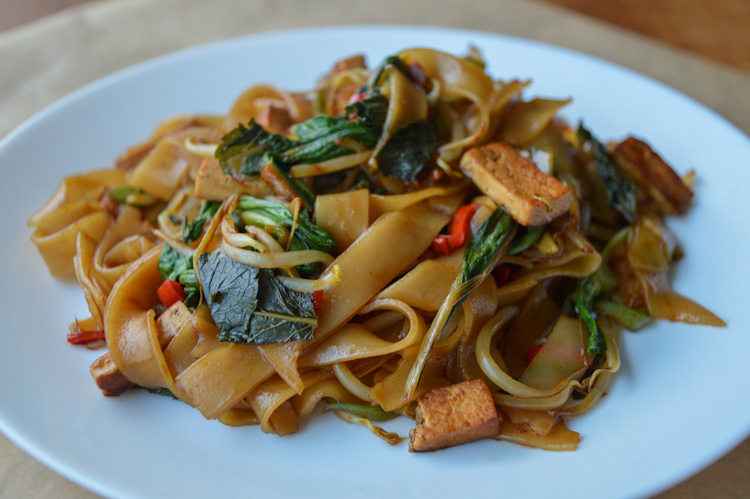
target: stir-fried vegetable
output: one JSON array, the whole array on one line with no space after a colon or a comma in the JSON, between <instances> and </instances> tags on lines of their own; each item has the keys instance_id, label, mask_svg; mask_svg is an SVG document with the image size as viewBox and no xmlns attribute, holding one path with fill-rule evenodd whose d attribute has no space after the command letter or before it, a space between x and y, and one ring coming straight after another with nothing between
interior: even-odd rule
<instances>
[{"instance_id":1,"label":"stir-fried vegetable","mask_svg":"<svg viewBox=\"0 0 750 499\"><path fill-rule=\"evenodd\" d=\"M183 300L187 306L197 306L200 299L200 286L196 279L191 256L184 256L165 243L161 253L158 265L158 269L165 281L170 281L174 283L179 283L183 288L185 296Z\"/></svg>"},{"instance_id":2,"label":"stir-fried vegetable","mask_svg":"<svg viewBox=\"0 0 750 499\"><path fill-rule=\"evenodd\" d=\"M406 382L405 393L408 399L412 397L418 385L423 370L431 350L446 324L458 308L492 271L503 253L502 249L516 226L511 217L503 209L498 207L490 215L479 228L464 251L462 268L448 295L441 306L422 342L419 353Z\"/></svg>"},{"instance_id":3,"label":"stir-fried vegetable","mask_svg":"<svg viewBox=\"0 0 750 499\"><path fill-rule=\"evenodd\" d=\"M282 232L288 232L294 223L294 217L291 211L284 205L275 201L265 200L248 196L241 196L237 205L236 214L242 223L254 225L261 227L275 227L280 228ZM293 251L308 249L319 250L328 253L334 252L336 248L336 242L332 235L312 222L308 212L303 210L299 212L296 222L295 230L288 248ZM322 266L318 262L297 267L303 276L311 276L317 274Z\"/></svg>"},{"instance_id":4,"label":"stir-fried vegetable","mask_svg":"<svg viewBox=\"0 0 750 499\"><path fill-rule=\"evenodd\" d=\"M234 261L221 252L216 252L212 254L204 253L198 256L199 271L206 301L209 306L213 319L220 331L219 340L244 344L265 344L312 338L317 322L317 317L314 310L313 299L311 293L299 293L286 288L277 278L274 270L256 268Z\"/></svg>"},{"instance_id":5,"label":"stir-fried vegetable","mask_svg":"<svg viewBox=\"0 0 750 499\"><path fill-rule=\"evenodd\" d=\"M621 214L628 223L634 223L637 219L636 203L637 187L631 180L620 172L612 155L606 146L600 142L581 124L578 130L578 134L582 143L590 143L597 163L599 175L605 186L608 200L611 207Z\"/></svg>"},{"instance_id":6,"label":"stir-fried vegetable","mask_svg":"<svg viewBox=\"0 0 750 499\"><path fill-rule=\"evenodd\" d=\"M221 204L220 202L214 201L206 201L202 206L197 216L191 223L185 225L182 238L186 242L192 242L198 240L202 233L205 223L211 219L214 216Z\"/></svg>"}]
</instances>

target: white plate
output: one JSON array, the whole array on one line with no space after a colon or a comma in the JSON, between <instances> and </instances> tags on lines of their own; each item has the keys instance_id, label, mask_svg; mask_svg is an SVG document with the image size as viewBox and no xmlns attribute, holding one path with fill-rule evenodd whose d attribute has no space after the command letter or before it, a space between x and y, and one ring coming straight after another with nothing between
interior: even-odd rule
<instances>
[{"instance_id":1,"label":"white plate","mask_svg":"<svg viewBox=\"0 0 750 499\"><path fill-rule=\"evenodd\" d=\"M750 433L750 396L744 372L750 345L750 316L746 311L748 224L743 206L750 176L750 141L724 119L666 86L610 63L547 45L485 33L429 28L395 27L341 27L266 34L217 43L152 60L88 85L30 119L0 142L0 212L4 217L0 270L0 308L4 322L0 362L0 429L21 447L64 476L99 493L119 497L215 497L228 494L320 497L447 496L491 495L576 497L594 492L597 497L644 496L670 486L711 463ZM231 428L203 419L197 411L178 402L134 390L118 398L103 398L88 374L88 364L100 354L66 344L66 326L74 316L88 316L79 287L51 279L31 242L25 220L46 200L62 176L107 165L129 145L144 139L161 119L189 111L224 113L243 88L263 80L291 89L306 89L340 57L363 51L372 65L403 48L422 45L462 54L471 43L481 47L494 77L531 77L535 82L526 94L575 98L563 113L574 123L581 119L602 138L620 138L632 132L648 139L680 172L698 171L697 202L687 217L671 222L688 255L675 271L674 288L710 308L730 324L726 330L664 323L624 337L624 365L610 393L591 414L569 422L584 437L577 453L550 453L487 440L426 455L409 454L405 444L392 449L360 426L348 425L327 414L304 422L298 434L284 438L263 434L258 427ZM409 421L395 425L405 435Z\"/></svg>"}]
</instances>

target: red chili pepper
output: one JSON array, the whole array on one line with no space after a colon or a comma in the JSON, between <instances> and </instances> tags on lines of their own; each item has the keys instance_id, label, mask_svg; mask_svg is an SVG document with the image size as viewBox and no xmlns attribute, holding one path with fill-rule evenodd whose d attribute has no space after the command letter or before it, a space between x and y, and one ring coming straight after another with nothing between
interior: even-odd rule
<instances>
[{"instance_id":1,"label":"red chili pepper","mask_svg":"<svg viewBox=\"0 0 750 499\"><path fill-rule=\"evenodd\" d=\"M158 288L157 293L164 306L169 307L178 301L183 301L186 299L186 295L181 285L177 282L168 279Z\"/></svg>"},{"instance_id":2,"label":"red chili pepper","mask_svg":"<svg viewBox=\"0 0 750 499\"><path fill-rule=\"evenodd\" d=\"M315 310L319 310L322 306L323 294L323 290L318 290L313 292L313 305Z\"/></svg>"},{"instance_id":3,"label":"red chili pepper","mask_svg":"<svg viewBox=\"0 0 750 499\"><path fill-rule=\"evenodd\" d=\"M351 96L347 104L350 105L365 99L368 94L367 90L362 92L356 93ZM346 116L349 121L354 121L358 113L354 112Z\"/></svg>"},{"instance_id":4,"label":"red chili pepper","mask_svg":"<svg viewBox=\"0 0 750 499\"><path fill-rule=\"evenodd\" d=\"M507 265L499 264L493 269L492 274L495 281L496 286L500 287L506 282L510 273L510 269Z\"/></svg>"},{"instance_id":5,"label":"red chili pepper","mask_svg":"<svg viewBox=\"0 0 750 499\"><path fill-rule=\"evenodd\" d=\"M526 366L530 365L543 346L544 344L545 343L541 343L533 347L528 350L525 356L525 362Z\"/></svg>"},{"instance_id":6,"label":"red chili pepper","mask_svg":"<svg viewBox=\"0 0 750 499\"><path fill-rule=\"evenodd\" d=\"M96 330L86 331L80 330L73 333L69 333L67 336L67 341L72 344L86 344L91 343L96 341L100 341L105 339L105 332L102 330Z\"/></svg>"},{"instance_id":7,"label":"red chili pepper","mask_svg":"<svg viewBox=\"0 0 750 499\"><path fill-rule=\"evenodd\" d=\"M471 203L460 207L454 215L448 230L448 234L441 234L435 237L430 247L437 253L443 255L447 255L464 244L469 234L470 228L470 222L472 217L479 207L477 203Z\"/></svg>"},{"instance_id":8,"label":"red chili pepper","mask_svg":"<svg viewBox=\"0 0 750 499\"><path fill-rule=\"evenodd\" d=\"M363 91L352 95L349 100L347 104L352 104L360 101L365 99L367 97L368 93L367 91Z\"/></svg>"}]
</instances>

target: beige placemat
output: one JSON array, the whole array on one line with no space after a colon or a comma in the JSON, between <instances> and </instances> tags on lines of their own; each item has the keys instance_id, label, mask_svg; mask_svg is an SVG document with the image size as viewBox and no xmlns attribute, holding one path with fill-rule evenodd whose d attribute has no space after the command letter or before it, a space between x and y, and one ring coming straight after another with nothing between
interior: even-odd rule
<instances>
[{"instance_id":1,"label":"beige placemat","mask_svg":"<svg viewBox=\"0 0 750 499\"><path fill-rule=\"evenodd\" d=\"M637 70L672 86L710 107L750 135L750 75L693 56L567 11L523 0L384 0L356 3L350 0L307 1L303 0L109 0L72 9L0 35L0 137L48 104L94 79L137 62L178 49L218 39L287 28L341 24L405 24L447 26L501 33L548 42L588 53ZM56 474L31 458L0 434L0 497L73 498L97 497ZM663 495L667 498L688 497L750 497L750 439L713 466Z\"/></svg>"}]
</instances>

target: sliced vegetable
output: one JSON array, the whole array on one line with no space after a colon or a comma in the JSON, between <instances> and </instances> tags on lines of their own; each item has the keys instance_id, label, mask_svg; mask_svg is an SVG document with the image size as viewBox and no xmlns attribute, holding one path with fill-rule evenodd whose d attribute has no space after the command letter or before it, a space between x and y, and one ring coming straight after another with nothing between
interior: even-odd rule
<instances>
[{"instance_id":1,"label":"sliced vegetable","mask_svg":"<svg viewBox=\"0 0 750 499\"><path fill-rule=\"evenodd\" d=\"M510 245L506 254L512 255L516 255L521 253L536 243L544 233L546 229L546 225L541 225L536 227L530 228L524 233L517 233Z\"/></svg>"},{"instance_id":2,"label":"sliced vegetable","mask_svg":"<svg viewBox=\"0 0 750 499\"><path fill-rule=\"evenodd\" d=\"M500 257L504 254L503 250L516 225L513 220L504 209L497 207L475 233L471 241L464 251L462 268L461 272L454 282L448 295L444 300L422 342L418 355L406 381L405 396L411 400L415 392L431 349L447 323L458 308L483 281L491 273Z\"/></svg>"},{"instance_id":3,"label":"sliced vegetable","mask_svg":"<svg viewBox=\"0 0 750 499\"><path fill-rule=\"evenodd\" d=\"M390 411L389 412L385 411L379 406L373 406L349 403L332 402L328 404L323 412L342 411L351 414L357 417L379 422L391 420L399 415L398 413Z\"/></svg>"},{"instance_id":4,"label":"sliced vegetable","mask_svg":"<svg viewBox=\"0 0 750 499\"><path fill-rule=\"evenodd\" d=\"M631 331L637 331L652 322L653 318L649 315L648 311L645 307L633 308L628 307L622 304L607 300L598 300L594 306L594 310L599 313L605 314L616 320L624 327Z\"/></svg>"},{"instance_id":5,"label":"sliced vegetable","mask_svg":"<svg viewBox=\"0 0 750 499\"><path fill-rule=\"evenodd\" d=\"M529 349L526 354L524 360L526 366L530 365L541 349L543 347L544 343L540 343L540 344L534 346Z\"/></svg>"},{"instance_id":6,"label":"sliced vegetable","mask_svg":"<svg viewBox=\"0 0 750 499\"><path fill-rule=\"evenodd\" d=\"M158 198L138 188L128 185L122 185L110 188L106 191L106 195L118 202L120 204L126 204L131 206L140 207L150 206L160 200Z\"/></svg>"},{"instance_id":7,"label":"sliced vegetable","mask_svg":"<svg viewBox=\"0 0 750 499\"><path fill-rule=\"evenodd\" d=\"M597 140L581 123L578 130L578 136L582 143L590 142L593 149L595 159L597 163L599 174L605 186L609 205L623 216L626 221L631 224L637 220L637 208L636 203L637 187L629 178L622 174L616 165L614 158L606 146Z\"/></svg>"},{"instance_id":8,"label":"sliced vegetable","mask_svg":"<svg viewBox=\"0 0 750 499\"><path fill-rule=\"evenodd\" d=\"M69 333L67 336L67 341L72 344L87 344L99 341L105 340L105 334L104 330L78 330L80 331Z\"/></svg>"},{"instance_id":9,"label":"sliced vegetable","mask_svg":"<svg viewBox=\"0 0 750 499\"><path fill-rule=\"evenodd\" d=\"M464 244L470 232L470 222L472 217L478 208L477 203L471 203L461 207L456 211L449 227L448 234L440 234L434 238L431 248L437 253L443 255L447 255Z\"/></svg>"},{"instance_id":10,"label":"sliced vegetable","mask_svg":"<svg viewBox=\"0 0 750 499\"><path fill-rule=\"evenodd\" d=\"M590 332L587 350L587 354L600 354L606 352L606 342L604 337L597 325L594 312L592 311L594 299L601 293L601 287L595 273L579 281L580 282L575 301L575 308L579 316Z\"/></svg>"},{"instance_id":11,"label":"sliced vegetable","mask_svg":"<svg viewBox=\"0 0 750 499\"><path fill-rule=\"evenodd\" d=\"M312 293L312 297L314 310L319 310L322 306L323 294L323 290L319 290Z\"/></svg>"},{"instance_id":12,"label":"sliced vegetable","mask_svg":"<svg viewBox=\"0 0 750 499\"><path fill-rule=\"evenodd\" d=\"M179 301L185 301L186 295L181 285L177 282L167 279L162 284L158 289L157 293L160 299L165 306L168 307Z\"/></svg>"}]
</instances>

